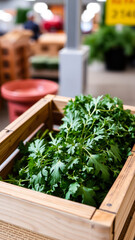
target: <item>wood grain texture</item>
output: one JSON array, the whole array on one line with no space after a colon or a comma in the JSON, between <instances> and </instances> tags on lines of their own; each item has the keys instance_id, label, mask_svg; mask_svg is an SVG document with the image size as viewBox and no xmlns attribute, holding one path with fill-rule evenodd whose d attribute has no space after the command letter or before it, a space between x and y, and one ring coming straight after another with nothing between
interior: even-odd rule
<instances>
[{"instance_id":1,"label":"wood grain texture","mask_svg":"<svg viewBox=\"0 0 135 240\"><path fill-rule=\"evenodd\" d=\"M17 148L20 142L21 141L25 140L39 125L47 120L49 113L49 99L41 99L29 109L25 112L19 117L4 129L0 134L0 164Z\"/></svg>"},{"instance_id":2,"label":"wood grain texture","mask_svg":"<svg viewBox=\"0 0 135 240\"><path fill-rule=\"evenodd\" d=\"M118 213L118 212L120 209L121 205L125 199L125 197L129 197L130 200L130 196L127 196L127 192L129 189L131 184L133 186L135 185L131 183L134 182L135 170L135 153L128 157L128 158L123 168L120 173L106 197L102 203L100 207L101 210L104 210L109 212ZM132 191L134 188L131 187Z\"/></svg>"},{"instance_id":3,"label":"wood grain texture","mask_svg":"<svg viewBox=\"0 0 135 240\"><path fill-rule=\"evenodd\" d=\"M32 201L24 198L25 197L19 197L13 194L1 193L0 200L0 220L5 222L36 233L37 234L41 234L46 237L54 239L63 240L83 240L81 239L90 240L112 240L113 236L112 232L114 219L115 219L115 215L110 213L103 212L98 210L91 220L85 217L78 216L78 213L74 215L73 210L71 213L64 210L59 210L50 206L46 206L46 201L42 201L42 205L37 199L32 197ZM81 207L77 209L79 213ZM70 201L67 201L70 205ZM77 206L82 205L81 203ZM8 205L10 201L10 206ZM92 208L87 206L85 207ZM21 189L20 192L21 195ZM40 195L40 193L37 194Z\"/></svg>"},{"instance_id":4,"label":"wood grain texture","mask_svg":"<svg viewBox=\"0 0 135 240\"><path fill-rule=\"evenodd\" d=\"M66 104L67 106L68 101L72 99L73 100L75 99L71 98L65 97L60 96L56 96L53 100L53 112L54 110L59 112L62 113L64 112L63 109L65 106Z\"/></svg>"},{"instance_id":5,"label":"wood grain texture","mask_svg":"<svg viewBox=\"0 0 135 240\"><path fill-rule=\"evenodd\" d=\"M123 168L118 177L114 183L100 207L102 210L114 213L116 214L115 227L114 226L115 235L115 239L117 240L120 234L132 207L135 200L135 153L131 155L133 156L128 157L128 158Z\"/></svg>"},{"instance_id":6,"label":"wood grain texture","mask_svg":"<svg viewBox=\"0 0 135 240\"><path fill-rule=\"evenodd\" d=\"M28 189L3 182L0 182L0 194L3 195L3 194L6 195L7 193L7 198L10 196L14 198L16 198L24 200L29 201L33 204L39 204L47 207L50 208L69 213L88 219L90 219L92 216L95 210L95 208L82 204L71 201L53 196L47 194L41 193Z\"/></svg>"},{"instance_id":7,"label":"wood grain texture","mask_svg":"<svg viewBox=\"0 0 135 240\"><path fill-rule=\"evenodd\" d=\"M113 229L115 218L116 215L112 213L110 213L100 210L96 210L96 211L93 216L91 220L93 230L94 228L95 230L97 235L95 236L97 237L92 239L95 240L93 239L98 239L109 240L113 240ZM100 237L104 234L104 237L103 238Z\"/></svg>"},{"instance_id":8,"label":"wood grain texture","mask_svg":"<svg viewBox=\"0 0 135 240\"><path fill-rule=\"evenodd\" d=\"M62 211L49 207L39 203L38 204L33 201L25 200L22 198L15 197L2 193L0 197L0 220L31 231L35 232L38 234L42 234L47 237L62 240L75 240L73 239L80 240L84 239L87 240L92 240L90 233L91 230L90 225L90 220L85 218L79 217L79 216Z\"/></svg>"},{"instance_id":9,"label":"wood grain texture","mask_svg":"<svg viewBox=\"0 0 135 240\"><path fill-rule=\"evenodd\" d=\"M135 199L135 181L134 181L130 188L130 189L127 193L127 198L125 198L117 215L116 214L116 219L114 228L115 236L114 240L120 239L118 240L123 240L123 237L122 238L120 237L125 235L123 232L125 232L125 231L128 227L129 222L126 220L129 220L132 216L133 212L132 215L130 212L133 207L133 210L131 211L135 211L135 207L134 203Z\"/></svg>"},{"instance_id":10,"label":"wood grain texture","mask_svg":"<svg viewBox=\"0 0 135 240\"><path fill-rule=\"evenodd\" d=\"M134 240L135 236L135 212L134 214L131 221L127 232L123 240Z\"/></svg>"},{"instance_id":11,"label":"wood grain texture","mask_svg":"<svg viewBox=\"0 0 135 240\"><path fill-rule=\"evenodd\" d=\"M4 179L6 179L8 174L11 172L14 162L14 160L18 158L19 160L20 158L20 156L18 156L20 152L19 149L17 149L4 161L3 162L0 166L0 176ZM32 139L39 130L43 130L44 132L45 128L45 124L43 123L41 124L40 125L40 126L33 131L32 134L31 134L25 139L26 140L22 142L25 144Z\"/></svg>"},{"instance_id":12,"label":"wood grain texture","mask_svg":"<svg viewBox=\"0 0 135 240\"><path fill-rule=\"evenodd\" d=\"M122 229L121 223L120 221L119 228L121 228L121 232L118 238L118 232L117 230L114 238L114 239L123 240L124 239L126 235L129 230L129 228L131 224L133 217L133 216L135 212L135 200L134 203L130 209L130 211L127 218L126 217L126 221Z\"/></svg>"}]
</instances>

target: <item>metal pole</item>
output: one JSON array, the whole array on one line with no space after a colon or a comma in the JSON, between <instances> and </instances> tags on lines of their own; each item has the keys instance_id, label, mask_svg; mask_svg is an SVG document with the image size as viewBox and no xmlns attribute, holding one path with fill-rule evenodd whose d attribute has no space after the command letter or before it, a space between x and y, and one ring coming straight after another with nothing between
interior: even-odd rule
<instances>
[{"instance_id":1,"label":"metal pole","mask_svg":"<svg viewBox=\"0 0 135 240\"><path fill-rule=\"evenodd\" d=\"M81 32L80 28L81 16L81 12L82 0L65 0L66 2L66 18L65 27L66 31L67 39L66 47L59 52L60 59L59 78L60 87L59 90L59 94L63 96L74 97L79 94L83 93L86 85L86 81L87 73L86 75L87 66L87 62L89 50L88 46L85 46L81 45Z\"/></svg>"},{"instance_id":2,"label":"metal pole","mask_svg":"<svg viewBox=\"0 0 135 240\"><path fill-rule=\"evenodd\" d=\"M78 49L80 48L81 41L81 37L80 24L81 14L82 0L66 0L66 27L67 41L66 46L67 48Z\"/></svg>"}]
</instances>

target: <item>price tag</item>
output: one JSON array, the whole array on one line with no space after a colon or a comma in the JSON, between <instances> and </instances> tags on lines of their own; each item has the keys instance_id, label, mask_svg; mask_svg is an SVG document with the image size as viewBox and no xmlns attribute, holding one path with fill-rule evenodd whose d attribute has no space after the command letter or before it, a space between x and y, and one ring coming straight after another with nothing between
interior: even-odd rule
<instances>
[{"instance_id":1,"label":"price tag","mask_svg":"<svg viewBox=\"0 0 135 240\"><path fill-rule=\"evenodd\" d=\"M135 0L107 0L106 5L106 16L105 20L107 25L123 24L126 25L134 25L135 27Z\"/></svg>"}]
</instances>

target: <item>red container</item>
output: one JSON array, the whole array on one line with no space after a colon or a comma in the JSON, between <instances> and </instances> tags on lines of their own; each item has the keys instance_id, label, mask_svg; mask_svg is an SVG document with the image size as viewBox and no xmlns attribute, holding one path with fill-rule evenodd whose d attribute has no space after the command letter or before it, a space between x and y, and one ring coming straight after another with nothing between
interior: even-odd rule
<instances>
[{"instance_id":1,"label":"red container","mask_svg":"<svg viewBox=\"0 0 135 240\"><path fill-rule=\"evenodd\" d=\"M58 84L52 81L46 80L30 79L26 79L28 80L18 80L12 81L5 83L1 86L1 93L2 97L8 101L8 105L9 117L11 123L13 121L24 112L36 102L43 97L48 94L57 94L58 90Z\"/></svg>"}]
</instances>

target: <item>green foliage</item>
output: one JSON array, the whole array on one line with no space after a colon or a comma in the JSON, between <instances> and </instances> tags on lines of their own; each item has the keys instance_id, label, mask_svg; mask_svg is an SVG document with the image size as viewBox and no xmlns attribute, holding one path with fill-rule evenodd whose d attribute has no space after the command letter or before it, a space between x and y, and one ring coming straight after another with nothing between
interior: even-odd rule
<instances>
[{"instance_id":1,"label":"green foliage","mask_svg":"<svg viewBox=\"0 0 135 240\"><path fill-rule=\"evenodd\" d=\"M28 8L17 8L16 13L17 11L16 16L16 23L19 24L25 23L27 20L27 15L26 17L27 13L32 9Z\"/></svg>"},{"instance_id":2,"label":"green foliage","mask_svg":"<svg viewBox=\"0 0 135 240\"><path fill-rule=\"evenodd\" d=\"M59 65L59 62L58 57L51 57L47 56L37 55L38 56L34 56L30 58L30 61L33 67L33 68L38 69L58 69Z\"/></svg>"},{"instance_id":3,"label":"green foliage","mask_svg":"<svg viewBox=\"0 0 135 240\"><path fill-rule=\"evenodd\" d=\"M129 27L122 27L124 28L120 31L117 31L115 27L116 26L102 26L98 31L87 36L86 37L84 40L84 44L88 45L90 48L90 50L89 61L98 60L99 60L103 61L104 59L105 54L108 50L116 48L122 48L126 56L131 56L135 48L135 31Z\"/></svg>"},{"instance_id":4,"label":"green foliage","mask_svg":"<svg viewBox=\"0 0 135 240\"><path fill-rule=\"evenodd\" d=\"M123 110L123 105L120 99L116 98L112 99L109 95L101 96L96 99L91 97L90 95L86 96L82 95L75 97L75 101L70 100L64 110L65 114L59 133L49 133L46 131L42 135L40 134L31 142L27 143L26 147L21 144L20 149L23 155L22 159L16 162L14 167L13 174L8 180L9 182L35 190L90 205L98 207L107 193L122 168L134 142L135 134L135 116L131 114L129 110Z\"/></svg>"},{"instance_id":5,"label":"green foliage","mask_svg":"<svg viewBox=\"0 0 135 240\"><path fill-rule=\"evenodd\" d=\"M102 10L100 22L99 24L101 28L102 27L106 25L105 22L105 18L106 6L106 2L103 2L102 5Z\"/></svg>"}]
</instances>

